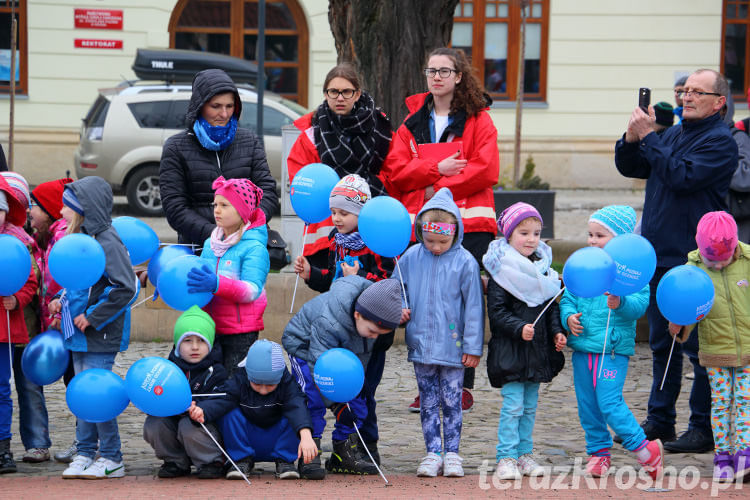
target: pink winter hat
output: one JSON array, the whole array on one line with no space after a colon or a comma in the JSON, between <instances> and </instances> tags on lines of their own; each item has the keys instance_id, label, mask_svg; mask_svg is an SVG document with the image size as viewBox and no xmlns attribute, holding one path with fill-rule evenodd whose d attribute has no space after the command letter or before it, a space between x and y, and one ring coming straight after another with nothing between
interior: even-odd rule
<instances>
[{"instance_id":1,"label":"pink winter hat","mask_svg":"<svg viewBox=\"0 0 750 500\"><path fill-rule=\"evenodd\" d=\"M497 222L498 230L502 233L506 240L510 238L511 234L518 224L527 218L534 217L542 221L542 217L536 208L529 204L524 202L517 202L504 210L501 214Z\"/></svg>"},{"instance_id":2,"label":"pink winter hat","mask_svg":"<svg viewBox=\"0 0 750 500\"><path fill-rule=\"evenodd\" d=\"M714 261L722 261L731 258L738 244L738 231L736 223L732 216L726 212L722 211L707 212L700 220L697 226L696 241L700 254L707 259Z\"/></svg>"},{"instance_id":3,"label":"pink winter hat","mask_svg":"<svg viewBox=\"0 0 750 500\"><path fill-rule=\"evenodd\" d=\"M212 186L216 195L220 195L226 198L237 211L240 216L245 223L251 222L252 227L256 227L265 223L265 215L259 207L263 195L263 191L249 180L244 178L226 179L221 175L214 182Z\"/></svg>"}]
</instances>

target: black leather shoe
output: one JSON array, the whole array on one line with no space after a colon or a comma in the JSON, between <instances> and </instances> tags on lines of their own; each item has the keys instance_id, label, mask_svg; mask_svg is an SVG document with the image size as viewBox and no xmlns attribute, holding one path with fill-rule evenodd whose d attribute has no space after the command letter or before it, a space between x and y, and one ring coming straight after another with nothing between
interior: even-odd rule
<instances>
[{"instance_id":1,"label":"black leather shoe","mask_svg":"<svg viewBox=\"0 0 750 500\"><path fill-rule=\"evenodd\" d=\"M158 471L157 476L160 478L174 478L188 476L190 475L190 468L184 469L180 467L174 462L167 462L165 461L162 465Z\"/></svg>"},{"instance_id":2,"label":"black leather shoe","mask_svg":"<svg viewBox=\"0 0 750 500\"><path fill-rule=\"evenodd\" d=\"M654 424L645 419L640 425L646 435L646 439L650 440L660 439L664 444L668 441L672 441L676 438L676 434L673 428L666 430L659 428ZM613 439L614 443L622 444L623 440L621 436L614 434Z\"/></svg>"},{"instance_id":3,"label":"black leather shoe","mask_svg":"<svg viewBox=\"0 0 750 500\"><path fill-rule=\"evenodd\" d=\"M663 446L666 451L673 453L706 453L714 450L714 442L712 434L703 431L698 429L690 429L685 432L677 439L669 442L665 442Z\"/></svg>"}]
</instances>

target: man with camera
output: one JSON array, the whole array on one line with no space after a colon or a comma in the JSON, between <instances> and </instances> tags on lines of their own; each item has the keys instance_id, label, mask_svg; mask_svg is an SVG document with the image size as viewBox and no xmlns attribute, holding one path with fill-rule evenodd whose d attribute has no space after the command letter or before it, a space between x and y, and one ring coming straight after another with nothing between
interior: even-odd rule
<instances>
[{"instance_id":1,"label":"man with camera","mask_svg":"<svg viewBox=\"0 0 750 500\"><path fill-rule=\"evenodd\" d=\"M656 288L662 276L673 267L684 264L690 251L696 248L695 235L698 221L706 212L728 209L725 202L730 181L738 163L738 151L729 129L719 114L730 91L726 79L715 70L699 69L688 77L681 95L683 102L683 122L667 130L660 136L654 133L655 113L649 105L647 113L639 106L631 114L626 133L616 144L615 161L618 171L626 177L647 179L642 222L642 235L652 243L657 257L657 269L650 283L651 293L647 316L649 324L649 341L653 358L653 380L648 405L648 415L642 426L649 440L660 438L665 443L664 448L670 452L703 453L714 449L710 420L710 389L705 367L699 366L697 331L693 331L685 343L675 345L663 390L659 389L664 376L672 340L667 328L667 321L659 312L656 302ZM684 351L693 365L695 373L689 404L691 413L687 432L675 439L676 402L680 391Z\"/></svg>"}]
</instances>

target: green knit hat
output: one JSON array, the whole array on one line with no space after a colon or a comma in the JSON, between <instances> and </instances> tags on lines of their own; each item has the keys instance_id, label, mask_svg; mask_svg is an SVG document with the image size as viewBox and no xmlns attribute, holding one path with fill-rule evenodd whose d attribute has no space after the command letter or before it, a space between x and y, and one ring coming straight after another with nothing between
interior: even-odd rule
<instances>
[{"instance_id":1,"label":"green knit hat","mask_svg":"<svg viewBox=\"0 0 750 500\"><path fill-rule=\"evenodd\" d=\"M179 347L181 342L186 338L193 335L200 337L208 344L210 353L214 342L215 336L215 323L210 316L196 305L194 305L180 315L175 324L174 329L174 337L175 355L179 358Z\"/></svg>"}]
</instances>

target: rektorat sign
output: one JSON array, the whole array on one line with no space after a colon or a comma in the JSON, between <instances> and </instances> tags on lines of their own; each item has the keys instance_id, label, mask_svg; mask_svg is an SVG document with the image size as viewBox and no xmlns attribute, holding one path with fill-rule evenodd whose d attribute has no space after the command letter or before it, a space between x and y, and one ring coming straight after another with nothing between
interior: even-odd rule
<instances>
[{"instance_id":1,"label":"rektorat sign","mask_svg":"<svg viewBox=\"0 0 750 500\"><path fill-rule=\"evenodd\" d=\"M74 27L84 29L98 29L123 30L123 10L97 9L74 9Z\"/></svg>"},{"instance_id":2,"label":"rektorat sign","mask_svg":"<svg viewBox=\"0 0 750 500\"><path fill-rule=\"evenodd\" d=\"M121 40L90 39L75 39L74 44L75 48L107 49L123 49L123 41Z\"/></svg>"}]
</instances>

